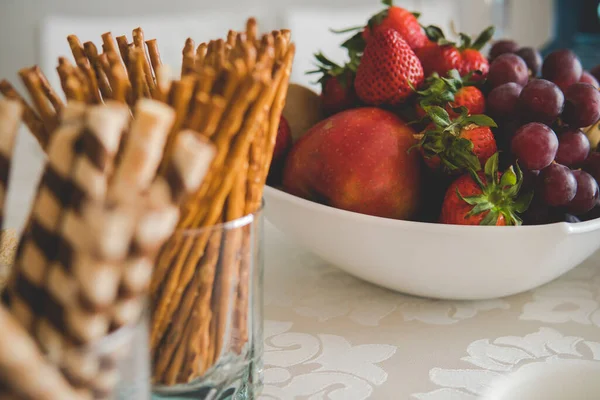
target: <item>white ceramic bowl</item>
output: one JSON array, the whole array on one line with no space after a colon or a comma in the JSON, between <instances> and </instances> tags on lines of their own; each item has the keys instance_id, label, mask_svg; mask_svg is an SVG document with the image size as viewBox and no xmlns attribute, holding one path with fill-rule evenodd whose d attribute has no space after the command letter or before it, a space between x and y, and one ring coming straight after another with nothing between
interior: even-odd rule
<instances>
[{"instance_id":1,"label":"white ceramic bowl","mask_svg":"<svg viewBox=\"0 0 600 400\"><path fill-rule=\"evenodd\" d=\"M302 199L270 187L265 187L266 218L280 230L320 257L350 274L375 284L408 294L443 299L487 299L511 295L535 288L556 278L578 265L600 248L600 219L575 224L561 223L547 225L511 227L461 226L403 221L376 217L341 210Z\"/></svg>"}]
</instances>

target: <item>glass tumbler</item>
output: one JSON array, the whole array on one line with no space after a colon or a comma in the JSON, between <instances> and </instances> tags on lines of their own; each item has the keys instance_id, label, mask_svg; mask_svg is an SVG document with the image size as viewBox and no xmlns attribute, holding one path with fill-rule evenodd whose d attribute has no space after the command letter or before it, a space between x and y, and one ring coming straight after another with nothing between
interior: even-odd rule
<instances>
[{"instance_id":1,"label":"glass tumbler","mask_svg":"<svg viewBox=\"0 0 600 400\"><path fill-rule=\"evenodd\" d=\"M262 385L262 345L263 223L262 208L256 212L235 220L206 228L177 231L163 247L156 262L155 277L158 286L152 289L152 323L150 344L151 348L153 399L255 399Z\"/></svg>"}]
</instances>

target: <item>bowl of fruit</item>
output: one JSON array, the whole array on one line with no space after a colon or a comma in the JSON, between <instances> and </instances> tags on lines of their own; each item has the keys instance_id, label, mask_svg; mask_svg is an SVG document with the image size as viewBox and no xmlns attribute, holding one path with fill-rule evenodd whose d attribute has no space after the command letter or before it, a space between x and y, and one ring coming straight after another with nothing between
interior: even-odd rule
<instances>
[{"instance_id":1,"label":"bowl of fruit","mask_svg":"<svg viewBox=\"0 0 600 400\"><path fill-rule=\"evenodd\" d=\"M319 95L300 85L290 85L265 193L267 220L311 251L348 273L378 285L412 295L450 299L486 299L516 294L547 283L582 263L600 248L600 148L600 94L595 76L584 70L576 54L566 48L552 52L543 59L538 51L507 40L494 41L487 57L481 50L494 34L491 26L474 39L460 33L458 43L449 40L438 27L421 27L415 14L396 6L388 5L341 45L349 52L346 63L334 63L320 53L315 54L322 90Z\"/></svg>"}]
</instances>

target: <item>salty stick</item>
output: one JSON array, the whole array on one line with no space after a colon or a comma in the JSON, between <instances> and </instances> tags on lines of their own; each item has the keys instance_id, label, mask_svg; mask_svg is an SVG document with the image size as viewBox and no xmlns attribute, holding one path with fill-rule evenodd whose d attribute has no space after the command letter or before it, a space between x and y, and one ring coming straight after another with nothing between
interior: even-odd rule
<instances>
[{"instance_id":1,"label":"salty stick","mask_svg":"<svg viewBox=\"0 0 600 400\"><path fill-rule=\"evenodd\" d=\"M169 99L169 94L171 87L171 73L170 68L166 65L159 65L155 70L156 78L157 82L154 93L151 95L154 99L162 102L167 103Z\"/></svg>"},{"instance_id":2,"label":"salty stick","mask_svg":"<svg viewBox=\"0 0 600 400\"><path fill-rule=\"evenodd\" d=\"M225 232L225 238L218 279L215 283L212 306L212 317L210 324L216 327L210 330L211 335L214 331L215 336L210 336L209 347L206 353L209 367L215 363L223 349L226 327L229 321L233 320L235 294L234 290L238 281L239 263L241 259L237 256L241 248L243 228L239 227ZM232 221L244 216L246 195L246 185L248 170L248 158L242 162L242 167L235 178L231 193L227 199L226 214L226 220Z\"/></svg>"},{"instance_id":3,"label":"salty stick","mask_svg":"<svg viewBox=\"0 0 600 400\"><path fill-rule=\"evenodd\" d=\"M116 37L116 39L119 51L120 54L122 59L125 66L128 67L131 62L131 60L129 60L129 43L126 36L125 35L121 35L121 36Z\"/></svg>"},{"instance_id":4,"label":"salty stick","mask_svg":"<svg viewBox=\"0 0 600 400\"><path fill-rule=\"evenodd\" d=\"M152 92L155 86L155 82L150 62L149 56L146 50L146 47L144 41L144 34L142 29L139 27L133 30L133 40L134 44L137 48L141 50L141 54L143 55L142 60L144 74L149 91Z\"/></svg>"},{"instance_id":5,"label":"salty stick","mask_svg":"<svg viewBox=\"0 0 600 400\"><path fill-rule=\"evenodd\" d=\"M195 72L195 51L194 53L195 46L194 39L188 38L185 43L184 47L182 51L182 66L181 75L184 76L188 74L191 74Z\"/></svg>"},{"instance_id":6,"label":"salty stick","mask_svg":"<svg viewBox=\"0 0 600 400\"><path fill-rule=\"evenodd\" d=\"M63 102L58 95L51 86L46 77L37 65L33 67L33 72L38 78L43 92L50 102L57 113L60 114L64 106Z\"/></svg>"},{"instance_id":7,"label":"salty stick","mask_svg":"<svg viewBox=\"0 0 600 400\"><path fill-rule=\"evenodd\" d=\"M194 241L192 251L187 258L190 244L186 244L187 249L183 249L178 254L165 284L165 288L158 302L154 315L153 328L151 338L152 346L156 346L158 338L162 336L167 326L167 322L170 320L178 306L183 290L193 276L193 270L203 255L208 235L204 234ZM214 195L204 222L206 227L216 223L226 197L231 189L235 175L244 160L242 154L247 154L249 143L256 129L256 123L260 124L264 114L264 108L268 101L269 90L267 89L262 92L257 101L253 104L242 129L227 160L228 169L223 172L223 179L217 182L214 189ZM214 164L219 156L219 149L226 147L231 138L221 137L220 143L217 137L217 153ZM240 115L231 115L235 123L240 123L245 112ZM256 81L259 90L269 85L264 81Z\"/></svg>"},{"instance_id":8,"label":"salty stick","mask_svg":"<svg viewBox=\"0 0 600 400\"><path fill-rule=\"evenodd\" d=\"M264 138L259 138L263 143L258 145L256 151L260 148L262 156L254 153L250 155L256 163L252 168L252 176L249 180L245 214L255 213L261 206L263 190L271 163L281 114L285 103L295 48L293 44L285 43L286 49L280 52L286 51L284 60L280 68L284 75L275 95L266 126L262 126L265 131ZM239 281L233 326L234 331L237 332L238 342L236 351L240 351L247 341L248 333L249 289L249 271L251 262L249 248L250 248L249 235L245 235L242 250L242 260L240 264Z\"/></svg>"},{"instance_id":9,"label":"salty stick","mask_svg":"<svg viewBox=\"0 0 600 400\"><path fill-rule=\"evenodd\" d=\"M49 140L49 135L43 122L36 112L34 110L14 88L7 80L0 80L0 91L6 98L18 101L23 106L23 121L43 149L45 149Z\"/></svg>"},{"instance_id":10,"label":"salty stick","mask_svg":"<svg viewBox=\"0 0 600 400\"><path fill-rule=\"evenodd\" d=\"M34 73L32 68L26 68L19 71L19 75L30 96L32 101L36 108L48 132L52 132L57 125L58 119L56 111L52 108L41 87L41 83L39 77Z\"/></svg>"},{"instance_id":11,"label":"salty stick","mask_svg":"<svg viewBox=\"0 0 600 400\"><path fill-rule=\"evenodd\" d=\"M156 72L159 67L163 65L162 62L156 39L152 39L146 41L147 50L148 52L152 68L156 77Z\"/></svg>"},{"instance_id":12,"label":"salty stick","mask_svg":"<svg viewBox=\"0 0 600 400\"><path fill-rule=\"evenodd\" d=\"M133 106L136 101L145 97L149 97L150 93L144 76L143 65L143 56L140 49L133 47L129 49L128 58L128 69L130 80L132 84L132 96L133 94L131 105Z\"/></svg>"},{"instance_id":13,"label":"salty stick","mask_svg":"<svg viewBox=\"0 0 600 400\"><path fill-rule=\"evenodd\" d=\"M169 104L175 109L175 120L173 124L169 135L167 141L163 155L163 160L159 171L164 172L170 160L171 151L178 132L180 131L187 116L188 111L191 98L196 80L196 78L190 75L181 77L181 80L174 81L171 86L171 92L169 100Z\"/></svg>"},{"instance_id":14,"label":"salty stick","mask_svg":"<svg viewBox=\"0 0 600 400\"><path fill-rule=\"evenodd\" d=\"M203 43L199 44L196 50L196 57L195 64L196 68L204 67L205 63L205 59L207 54L208 49L208 45L207 44L203 42Z\"/></svg>"},{"instance_id":15,"label":"salty stick","mask_svg":"<svg viewBox=\"0 0 600 400\"><path fill-rule=\"evenodd\" d=\"M101 94L104 99L110 99L112 96L112 92L110 83L108 77L99 61L99 55L96 47L93 42L88 41L84 43L84 51L95 73L97 83Z\"/></svg>"}]
</instances>

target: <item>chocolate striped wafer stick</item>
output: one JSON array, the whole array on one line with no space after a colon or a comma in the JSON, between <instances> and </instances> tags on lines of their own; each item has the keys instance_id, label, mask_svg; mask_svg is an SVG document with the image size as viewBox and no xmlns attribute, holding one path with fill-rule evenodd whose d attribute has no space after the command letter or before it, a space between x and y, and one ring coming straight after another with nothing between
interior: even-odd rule
<instances>
[{"instance_id":1,"label":"chocolate striped wafer stick","mask_svg":"<svg viewBox=\"0 0 600 400\"><path fill-rule=\"evenodd\" d=\"M9 182L10 167L14 150L17 132L20 125L20 121L23 110L22 106L18 101L6 99L0 99L0 229L4 228L5 203L6 195L8 190ZM0 244L2 241L2 234L0 231Z\"/></svg>"},{"instance_id":2,"label":"chocolate striped wafer stick","mask_svg":"<svg viewBox=\"0 0 600 400\"><path fill-rule=\"evenodd\" d=\"M73 390L54 366L50 365L40 352L36 344L10 313L4 307L0 306L0 326L2 326L2 335L0 335L0 385L4 390L3 397L19 400L25 399L48 400L85 400L90 399Z\"/></svg>"}]
</instances>

